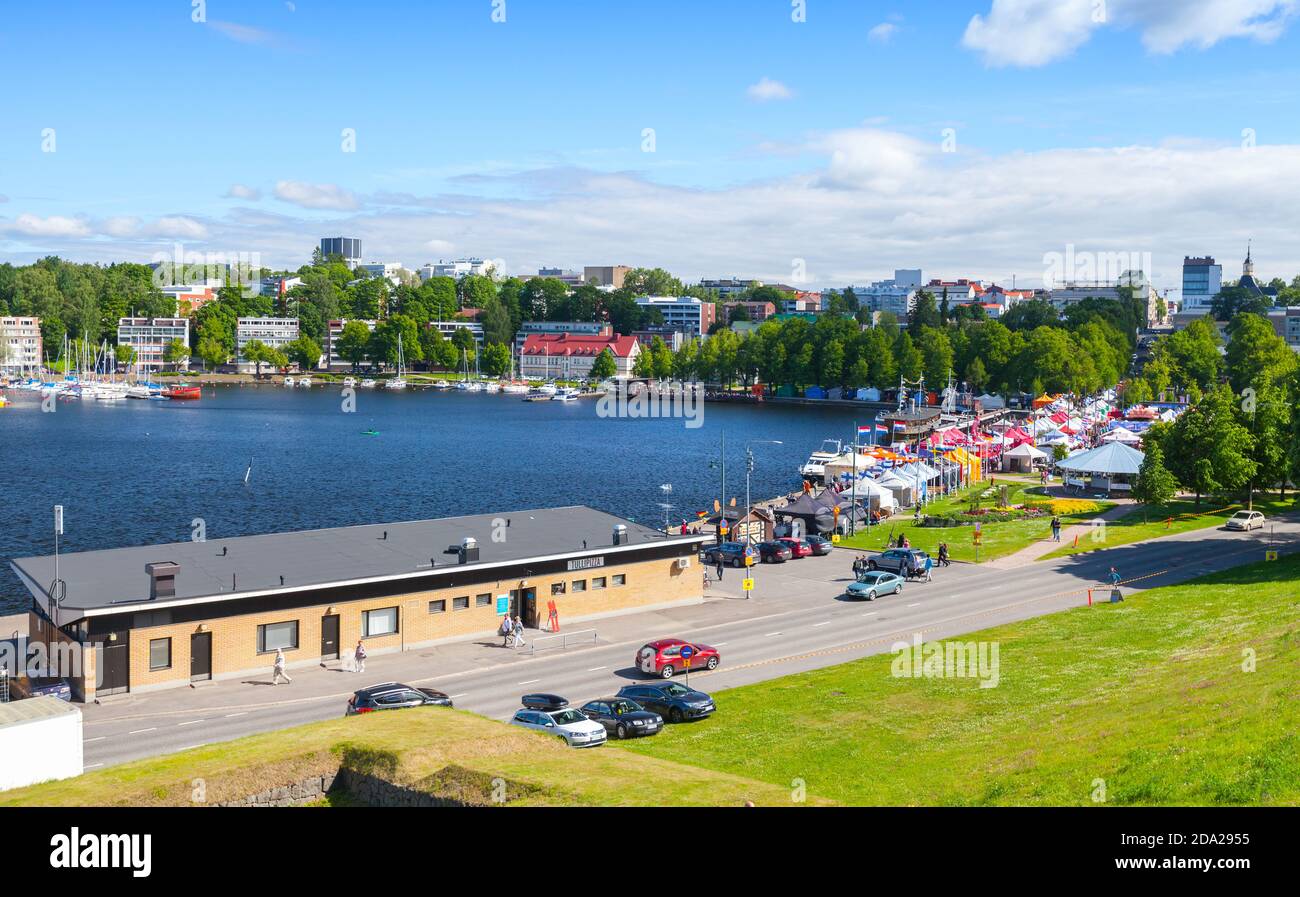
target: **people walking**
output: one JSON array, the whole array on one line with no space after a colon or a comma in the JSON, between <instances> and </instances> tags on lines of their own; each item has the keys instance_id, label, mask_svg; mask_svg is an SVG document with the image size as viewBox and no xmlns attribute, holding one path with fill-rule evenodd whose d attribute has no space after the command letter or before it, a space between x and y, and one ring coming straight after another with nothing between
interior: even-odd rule
<instances>
[{"instance_id":1,"label":"people walking","mask_svg":"<svg viewBox=\"0 0 1300 897\"><path fill-rule=\"evenodd\" d=\"M362 673L365 671L365 660L367 655L362 640L359 639L354 652L354 662L355 672Z\"/></svg>"},{"instance_id":2,"label":"people walking","mask_svg":"<svg viewBox=\"0 0 1300 897\"><path fill-rule=\"evenodd\" d=\"M285 672L286 660L282 649L277 649L276 655L274 659L273 668L272 685L278 685L281 678L287 683L291 684L293 680Z\"/></svg>"},{"instance_id":3,"label":"people walking","mask_svg":"<svg viewBox=\"0 0 1300 897\"><path fill-rule=\"evenodd\" d=\"M499 628L499 633L503 639L502 647L509 647L513 630L513 625L509 614L503 616L501 624Z\"/></svg>"},{"instance_id":4,"label":"people walking","mask_svg":"<svg viewBox=\"0 0 1300 897\"><path fill-rule=\"evenodd\" d=\"M1056 542L1061 542L1061 521L1059 516L1054 516L1051 521L1052 540Z\"/></svg>"},{"instance_id":5,"label":"people walking","mask_svg":"<svg viewBox=\"0 0 1300 897\"><path fill-rule=\"evenodd\" d=\"M717 555L716 572L716 578L720 583L723 578L724 566L721 554Z\"/></svg>"},{"instance_id":6,"label":"people walking","mask_svg":"<svg viewBox=\"0 0 1300 897\"><path fill-rule=\"evenodd\" d=\"M946 567L950 565L949 550L946 542L941 542L938 547L938 557L940 565Z\"/></svg>"},{"instance_id":7,"label":"people walking","mask_svg":"<svg viewBox=\"0 0 1300 897\"><path fill-rule=\"evenodd\" d=\"M925 582L932 582L932 572L933 562L931 557L927 553L924 564Z\"/></svg>"},{"instance_id":8,"label":"people walking","mask_svg":"<svg viewBox=\"0 0 1300 897\"><path fill-rule=\"evenodd\" d=\"M1112 587L1118 587L1121 581L1121 577L1116 568L1112 566L1109 573L1109 577Z\"/></svg>"}]
</instances>

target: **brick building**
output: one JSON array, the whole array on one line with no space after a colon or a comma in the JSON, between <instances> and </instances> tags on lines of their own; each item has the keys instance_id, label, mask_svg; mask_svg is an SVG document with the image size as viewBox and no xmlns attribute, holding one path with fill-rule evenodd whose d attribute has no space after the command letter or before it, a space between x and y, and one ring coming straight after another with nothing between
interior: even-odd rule
<instances>
[{"instance_id":1,"label":"brick building","mask_svg":"<svg viewBox=\"0 0 1300 897\"><path fill-rule=\"evenodd\" d=\"M626 611L700 602L703 583L694 559L706 535L670 536L586 507L570 507L63 554L58 563L65 596L56 606L48 591L55 578L53 556L15 559L10 566L31 593L30 640L49 649L59 644L80 658L80 675L70 676L77 699L88 701L99 695L187 686L194 682L268 674L277 649L283 649L291 666L313 666L348 654L361 638L370 657L494 633L503 614L519 615L530 628L545 624L552 600L565 624Z\"/></svg>"}]
</instances>

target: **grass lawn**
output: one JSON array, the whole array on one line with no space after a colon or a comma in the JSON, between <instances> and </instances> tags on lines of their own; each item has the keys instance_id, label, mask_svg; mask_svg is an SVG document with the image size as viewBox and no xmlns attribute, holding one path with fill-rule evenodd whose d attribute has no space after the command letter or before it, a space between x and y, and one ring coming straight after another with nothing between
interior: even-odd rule
<instances>
[{"instance_id":1,"label":"grass lawn","mask_svg":"<svg viewBox=\"0 0 1300 897\"><path fill-rule=\"evenodd\" d=\"M1167 506L1144 508L1140 506L1116 520L1107 523L1104 539L1095 542L1089 538L1080 538L1078 548L1067 545L1044 556L1046 558L1057 558L1079 553L1120 546L1148 539L1196 530L1222 526L1229 517L1245 507L1243 503L1222 507L1212 500L1204 499L1198 509L1193 501L1176 501ZM1282 513L1295 513L1300 507L1292 498L1282 501L1272 498L1257 498L1253 504L1254 508L1269 517Z\"/></svg>"},{"instance_id":2,"label":"grass lawn","mask_svg":"<svg viewBox=\"0 0 1300 897\"><path fill-rule=\"evenodd\" d=\"M849 549L884 550L887 541L905 533L912 547L937 555L939 541L947 541L952 560L976 561L976 553L973 541L974 526L942 527L916 526L910 513L902 513L868 529L861 526L855 535L842 540L841 547ZM1051 517L983 524L979 557L980 562L1012 554L1049 535ZM967 510L971 497L1004 484L1009 487L1008 503L1013 505L1046 500L1046 496L1031 491L1039 486L1038 481L997 476L994 486L982 483L928 504L922 512L931 516L942 516ZM1098 501L1101 510L1084 514L1062 517L1063 525L1068 526L1104 512L1112 503ZM997 503L991 492L980 506L990 509Z\"/></svg>"},{"instance_id":3,"label":"grass lawn","mask_svg":"<svg viewBox=\"0 0 1300 897\"><path fill-rule=\"evenodd\" d=\"M718 693L718 715L701 723L673 726L653 739L618 746L618 750L755 777L782 787L803 779L809 792L857 805L1088 805L1104 782L1105 803L1120 805L1300 804L1300 558L1242 567L1188 584L1143 592L1119 604L1081 608L961 637L1000 644L998 687L981 689L976 678L894 678L890 654ZM1255 672L1242 669L1253 655Z\"/></svg>"},{"instance_id":4,"label":"grass lawn","mask_svg":"<svg viewBox=\"0 0 1300 897\"><path fill-rule=\"evenodd\" d=\"M748 799L759 805L789 805L789 788L759 783L738 775L682 765L674 761L631 755L607 748L571 749L554 739L461 711L429 708L362 715L310 724L93 771L79 777L0 793L0 806L192 805L193 780L204 779L207 804L228 801L337 770L342 763L418 789L476 804L492 804L493 779L505 778L507 805L637 805L741 805ZM346 794L330 796L319 805L344 806L353 803Z\"/></svg>"}]
</instances>

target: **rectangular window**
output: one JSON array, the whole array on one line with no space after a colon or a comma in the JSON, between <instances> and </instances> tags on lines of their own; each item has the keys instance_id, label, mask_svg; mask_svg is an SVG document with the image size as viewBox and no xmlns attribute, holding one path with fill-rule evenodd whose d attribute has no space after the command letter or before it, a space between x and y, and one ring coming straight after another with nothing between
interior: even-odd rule
<instances>
[{"instance_id":1,"label":"rectangular window","mask_svg":"<svg viewBox=\"0 0 1300 897\"><path fill-rule=\"evenodd\" d=\"M171 667L171 638L161 638L149 640L149 670L163 670Z\"/></svg>"},{"instance_id":2,"label":"rectangular window","mask_svg":"<svg viewBox=\"0 0 1300 897\"><path fill-rule=\"evenodd\" d=\"M273 652L279 649L296 649L298 645L298 620L262 625L257 627L258 653L266 653Z\"/></svg>"},{"instance_id":3,"label":"rectangular window","mask_svg":"<svg viewBox=\"0 0 1300 897\"><path fill-rule=\"evenodd\" d=\"M447 598L440 598L436 601L429 601L429 613L434 614L445 614L447 611Z\"/></svg>"},{"instance_id":4,"label":"rectangular window","mask_svg":"<svg viewBox=\"0 0 1300 897\"><path fill-rule=\"evenodd\" d=\"M587 591L587 582L584 580L576 580L571 582L571 591L575 593Z\"/></svg>"},{"instance_id":5,"label":"rectangular window","mask_svg":"<svg viewBox=\"0 0 1300 897\"><path fill-rule=\"evenodd\" d=\"M363 633L365 637L374 637L396 633L398 629L398 607L393 607L373 610L363 612Z\"/></svg>"},{"instance_id":6,"label":"rectangular window","mask_svg":"<svg viewBox=\"0 0 1300 897\"><path fill-rule=\"evenodd\" d=\"M551 595L556 596L565 594L566 591L565 582L558 582L551 585Z\"/></svg>"},{"instance_id":7,"label":"rectangular window","mask_svg":"<svg viewBox=\"0 0 1300 897\"><path fill-rule=\"evenodd\" d=\"M623 574L614 574L612 577L612 584L614 587L625 585L626 581L626 576Z\"/></svg>"},{"instance_id":8,"label":"rectangular window","mask_svg":"<svg viewBox=\"0 0 1300 897\"><path fill-rule=\"evenodd\" d=\"M606 589L606 577L596 577L591 580L591 586L592 590Z\"/></svg>"},{"instance_id":9,"label":"rectangular window","mask_svg":"<svg viewBox=\"0 0 1300 897\"><path fill-rule=\"evenodd\" d=\"M476 594L475 605L477 607L493 606L493 597L491 593Z\"/></svg>"},{"instance_id":10,"label":"rectangular window","mask_svg":"<svg viewBox=\"0 0 1300 897\"><path fill-rule=\"evenodd\" d=\"M469 605L469 596L463 596L453 598L453 610L459 610L468 609Z\"/></svg>"}]
</instances>

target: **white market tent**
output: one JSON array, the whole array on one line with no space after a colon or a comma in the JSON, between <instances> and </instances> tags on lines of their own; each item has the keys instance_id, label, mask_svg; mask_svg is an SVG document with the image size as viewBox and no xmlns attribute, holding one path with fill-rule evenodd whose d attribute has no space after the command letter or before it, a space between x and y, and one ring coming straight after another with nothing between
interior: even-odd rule
<instances>
[{"instance_id":1,"label":"white market tent","mask_svg":"<svg viewBox=\"0 0 1300 897\"><path fill-rule=\"evenodd\" d=\"M1047 460L1047 454L1028 443L1023 443L1018 446L1009 450L1003 454L1004 470L1018 470L1024 472L1030 472L1034 461Z\"/></svg>"},{"instance_id":2,"label":"white market tent","mask_svg":"<svg viewBox=\"0 0 1300 897\"><path fill-rule=\"evenodd\" d=\"M841 491L841 495L848 495L866 504L874 510L882 510L892 512L897 506L897 501L894 492L880 483L868 477L860 477L854 484Z\"/></svg>"},{"instance_id":3,"label":"white market tent","mask_svg":"<svg viewBox=\"0 0 1300 897\"><path fill-rule=\"evenodd\" d=\"M906 507L912 504L914 484L901 478L891 471L875 481L881 486L888 488L894 494L896 506Z\"/></svg>"},{"instance_id":4,"label":"white market tent","mask_svg":"<svg viewBox=\"0 0 1300 897\"><path fill-rule=\"evenodd\" d=\"M1138 474L1145 454L1118 441L1111 441L1099 447L1078 453L1058 462L1057 466L1068 474L1073 474L1077 477L1089 476L1092 488L1117 489L1126 490L1130 488L1130 478ZM1071 482L1081 484L1077 479Z\"/></svg>"},{"instance_id":5,"label":"white market tent","mask_svg":"<svg viewBox=\"0 0 1300 897\"><path fill-rule=\"evenodd\" d=\"M1126 428L1121 426L1116 428L1102 437L1102 442L1118 442L1131 445L1136 444L1141 442L1141 437Z\"/></svg>"},{"instance_id":6,"label":"white market tent","mask_svg":"<svg viewBox=\"0 0 1300 897\"><path fill-rule=\"evenodd\" d=\"M1000 396L987 394L982 394L976 398L980 403L982 408L986 410L995 410L1004 409L1006 406L1005 400Z\"/></svg>"}]
</instances>

